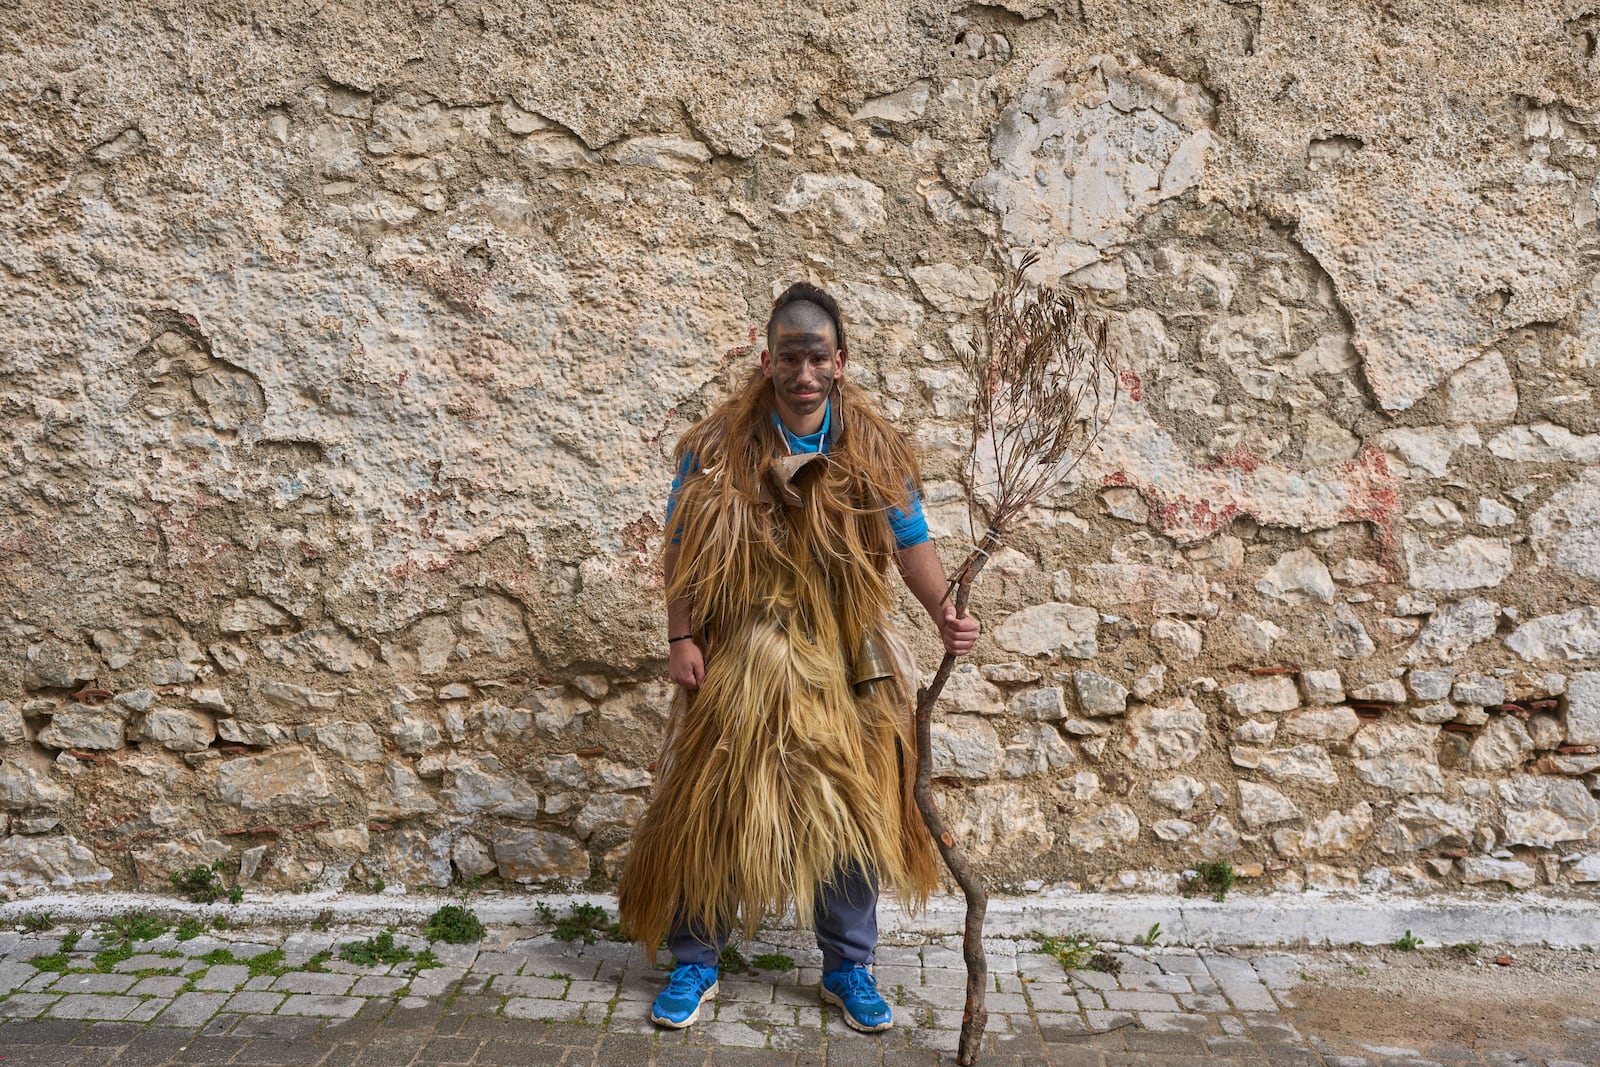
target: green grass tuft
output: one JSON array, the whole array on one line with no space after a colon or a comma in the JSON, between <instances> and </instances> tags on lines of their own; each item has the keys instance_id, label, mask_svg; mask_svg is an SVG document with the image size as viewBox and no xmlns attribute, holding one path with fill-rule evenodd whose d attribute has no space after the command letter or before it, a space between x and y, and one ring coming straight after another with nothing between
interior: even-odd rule
<instances>
[{"instance_id":1,"label":"green grass tuft","mask_svg":"<svg viewBox=\"0 0 1600 1067\"><path fill-rule=\"evenodd\" d=\"M178 891L188 896L191 901L202 903L213 903L230 894L221 876L221 861L217 860L209 865L200 865L171 874L168 879Z\"/></svg>"},{"instance_id":2,"label":"green grass tuft","mask_svg":"<svg viewBox=\"0 0 1600 1067\"><path fill-rule=\"evenodd\" d=\"M1083 934L1076 933L1057 938L1036 931L1029 936L1040 942L1039 952L1054 957L1065 970L1091 970L1114 974L1120 972L1121 964L1113 955L1097 949L1095 943Z\"/></svg>"},{"instance_id":3,"label":"green grass tuft","mask_svg":"<svg viewBox=\"0 0 1600 1067\"><path fill-rule=\"evenodd\" d=\"M381 964L390 965L416 959L416 953L408 947L396 944L392 932L387 931L364 941L346 943L338 947L339 959L365 967L373 967Z\"/></svg>"},{"instance_id":4,"label":"green grass tuft","mask_svg":"<svg viewBox=\"0 0 1600 1067\"><path fill-rule=\"evenodd\" d=\"M133 956L135 951L128 942L124 941L96 953L91 959L91 964L94 971L100 973L110 973L116 964Z\"/></svg>"},{"instance_id":5,"label":"green grass tuft","mask_svg":"<svg viewBox=\"0 0 1600 1067\"><path fill-rule=\"evenodd\" d=\"M103 924L102 931L118 941L147 941L157 939L170 928L170 924L143 911L134 911L125 914L112 917Z\"/></svg>"},{"instance_id":6,"label":"green grass tuft","mask_svg":"<svg viewBox=\"0 0 1600 1067\"><path fill-rule=\"evenodd\" d=\"M1196 867L1196 874L1183 885L1184 895L1191 895L1202 890L1211 895L1217 902L1222 902L1235 882L1236 874L1231 865L1225 861L1199 863Z\"/></svg>"},{"instance_id":7,"label":"green grass tuft","mask_svg":"<svg viewBox=\"0 0 1600 1067\"><path fill-rule=\"evenodd\" d=\"M552 935L555 939L568 942L581 940L584 944L594 944L602 934L613 941L621 938L618 924L612 921L604 908L594 905L574 902L570 906L568 916L556 922Z\"/></svg>"},{"instance_id":8,"label":"green grass tuft","mask_svg":"<svg viewBox=\"0 0 1600 1067\"><path fill-rule=\"evenodd\" d=\"M289 970L283 963L285 955L281 949L273 949L250 958L246 963L251 978L258 977L265 975L280 976Z\"/></svg>"},{"instance_id":9,"label":"green grass tuft","mask_svg":"<svg viewBox=\"0 0 1600 1067\"><path fill-rule=\"evenodd\" d=\"M792 957L784 954L768 953L763 953L755 956L751 962L756 969L768 971L786 971L795 968L795 962Z\"/></svg>"},{"instance_id":10,"label":"green grass tuft","mask_svg":"<svg viewBox=\"0 0 1600 1067\"><path fill-rule=\"evenodd\" d=\"M485 926L470 908L460 905L443 905L431 915L422 930L430 941L443 941L450 944L466 944L481 941L487 932Z\"/></svg>"}]
</instances>

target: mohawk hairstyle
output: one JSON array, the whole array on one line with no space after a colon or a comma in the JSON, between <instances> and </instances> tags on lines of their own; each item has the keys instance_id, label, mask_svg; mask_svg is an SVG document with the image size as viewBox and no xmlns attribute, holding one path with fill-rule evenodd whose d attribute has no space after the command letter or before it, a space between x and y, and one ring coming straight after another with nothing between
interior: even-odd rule
<instances>
[{"instance_id":1,"label":"mohawk hairstyle","mask_svg":"<svg viewBox=\"0 0 1600 1067\"><path fill-rule=\"evenodd\" d=\"M849 355L842 314L836 300L820 287L804 282L795 282L775 299L766 328L767 343L770 348L774 328L784 315L784 309L798 303L810 304L822 310L830 319L835 331L836 347Z\"/></svg>"}]
</instances>

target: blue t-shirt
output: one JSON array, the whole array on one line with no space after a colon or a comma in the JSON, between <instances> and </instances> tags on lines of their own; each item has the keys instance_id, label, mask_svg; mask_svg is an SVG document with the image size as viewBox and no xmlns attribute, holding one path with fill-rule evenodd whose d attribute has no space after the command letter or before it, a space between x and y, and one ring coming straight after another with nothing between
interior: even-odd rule
<instances>
[{"instance_id":1,"label":"blue t-shirt","mask_svg":"<svg viewBox=\"0 0 1600 1067\"><path fill-rule=\"evenodd\" d=\"M919 493L911 487L908 508L904 510L890 506L887 513L897 550L902 550L930 540ZM826 404L822 427L812 435L798 435L788 429L774 411L772 417L774 423L786 439L792 453L827 453L831 440L831 401ZM684 478L699 467L693 454L686 456L675 473L671 486L665 520L670 523ZM675 533L673 544L678 541Z\"/></svg>"}]
</instances>

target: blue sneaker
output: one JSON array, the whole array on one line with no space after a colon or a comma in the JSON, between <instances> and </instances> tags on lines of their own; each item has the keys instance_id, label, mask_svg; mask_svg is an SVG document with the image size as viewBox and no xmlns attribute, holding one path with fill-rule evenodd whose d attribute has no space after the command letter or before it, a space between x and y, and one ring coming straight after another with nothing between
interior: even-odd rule
<instances>
[{"instance_id":1,"label":"blue sneaker","mask_svg":"<svg viewBox=\"0 0 1600 1067\"><path fill-rule=\"evenodd\" d=\"M821 991L822 1000L841 1006L846 1024L854 1029L863 1032L876 1032L886 1030L894 1024L890 1007L879 994L871 971L859 964L851 963L837 970L827 972L822 976Z\"/></svg>"},{"instance_id":2,"label":"blue sneaker","mask_svg":"<svg viewBox=\"0 0 1600 1067\"><path fill-rule=\"evenodd\" d=\"M718 982L718 969L714 966L705 966L688 963L678 964L671 974L666 988L653 1002L650 1019L657 1025L674 1029L686 1028L696 1021L703 1001L717 992Z\"/></svg>"}]
</instances>

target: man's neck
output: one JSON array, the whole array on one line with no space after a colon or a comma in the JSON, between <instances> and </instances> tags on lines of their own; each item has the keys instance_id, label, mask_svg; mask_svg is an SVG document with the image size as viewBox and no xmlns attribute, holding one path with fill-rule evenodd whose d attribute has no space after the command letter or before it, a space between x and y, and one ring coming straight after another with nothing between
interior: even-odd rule
<instances>
[{"instance_id":1,"label":"man's neck","mask_svg":"<svg viewBox=\"0 0 1600 1067\"><path fill-rule=\"evenodd\" d=\"M796 436L805 437L816 433L822 429L826 420L828 406L826 402L810 415L802 415L787 411L781 404L775 404L774 408L783 426Z\"/></svg>"}]
</instances>

